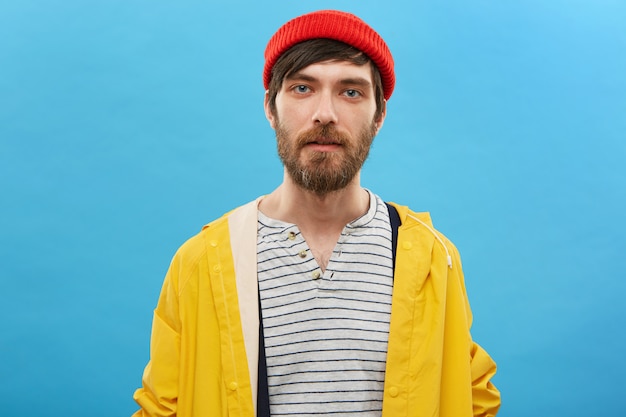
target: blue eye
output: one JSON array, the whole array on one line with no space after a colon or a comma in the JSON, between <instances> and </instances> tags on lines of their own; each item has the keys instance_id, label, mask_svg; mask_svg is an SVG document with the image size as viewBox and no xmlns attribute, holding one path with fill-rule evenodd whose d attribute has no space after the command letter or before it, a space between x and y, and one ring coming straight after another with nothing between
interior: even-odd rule
<instances>
[{"instance_id":1,"label":"blue eye","mask_svg":"<svg viewBox=\"0 0 626 417\"><path fill-rule=\"evenodd\" d=\"M360 96L360 95L359 91L351 89L347 90L346 90L344 94L349 97L351 98L355 98Z\"/></svg>"},{"instance_id":2,"label":"blue eye","mask_svg":"<svg viewBox=\"0 0 626 417\"><path fill-rule=\"evenodd\" d=\"M298 85L293 89L298 93L305 93L309 92L309 87L308 87L305 85Z\"/></svg>"}]
</instances>

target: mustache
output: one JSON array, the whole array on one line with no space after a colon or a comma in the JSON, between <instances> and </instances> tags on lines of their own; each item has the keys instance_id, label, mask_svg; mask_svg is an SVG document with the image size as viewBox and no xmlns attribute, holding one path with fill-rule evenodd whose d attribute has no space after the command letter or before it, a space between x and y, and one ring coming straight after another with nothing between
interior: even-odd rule
<instances>
[{"instance_id":1,"label":"mustache","mask_svg":"<svg viewBox=\"0 0 626 417\"><path fill-rule=\"evenodd\" d=\"M337 131L337 130L332 124L327 124L325 125L317 126L303 133L298 137L297 144L299 147L303 147L311 143L344 145L348 141L345 135Z\"/></svg>"}]
</instances>

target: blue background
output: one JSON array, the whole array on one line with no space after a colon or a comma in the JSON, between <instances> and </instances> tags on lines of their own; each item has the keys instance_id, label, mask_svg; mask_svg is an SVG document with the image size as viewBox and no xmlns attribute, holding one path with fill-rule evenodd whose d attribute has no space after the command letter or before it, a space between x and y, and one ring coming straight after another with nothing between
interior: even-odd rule
<instances>
[{"instance_id":1,"label":"blue background","mask_svg":"<svg viewBox=\"0 0 626 417\"><path fill-rule=\"evenodd\" d=\"M0 415L5 416L124 416L136 410L132 397L148 357L151 317L165 271L176 248L213 218L272 189L282 180L282 168L275 154L274 136L264 117L261 75L265 42L290 17L325 7L355 12L377 29L388 43L396 59L397 87L389 103L388 117L363 172L362 183L385 198L432 213L436 226L455 242L461 251L475 319L473 335L499 363L495 381L503 394L502 416L625 416L626 230L626 4L621 0L399 1L303 1L23 0L0 0L0 315Z\"/></svg>"}]
</instances>

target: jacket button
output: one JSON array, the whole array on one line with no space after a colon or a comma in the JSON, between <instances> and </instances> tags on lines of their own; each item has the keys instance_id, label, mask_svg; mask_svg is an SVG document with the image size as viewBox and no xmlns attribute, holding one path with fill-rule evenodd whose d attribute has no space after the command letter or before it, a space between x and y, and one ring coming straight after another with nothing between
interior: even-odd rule
<instances>
[{"instance_id":1,"label":"jacket button","mask_svg":"<svg viewBox=\"0 0 626 417\"><path fill-rule=\"evenodd\" d=\"M399 392L399 391L397 387L390 387L388 392L390 396L394 398L398 396Z\"/></svg>"},{"instance_id":2,"label":"jacket button","mask_svg":"<svg viewBox=\"0 0 626 417\"><path fill-rule=\"evenodd\" d=\"M219 265L215 265L213 268L214 272L220 272L221 269Z\"/></svg>"},{"instance_id":3,"label":"jacket button","mask_svg":"<svg viewBox=\"0 0 626 417\"><path fill-rule=\"evenodd\" d=\"M228 388L232 391L233 391L237 390L238 386L237 382L233 381L229 383Z\"/></svg>"},{"instance_id":4,"label":"jacket button","mask_svg":"<svg viewBox=\"0 0 626 417\"><path fill-rule=\"evenodd\" d=\"M403 245L403 249L408 250L412 248L412 243L410 242L404 242Z\"/></svg>"},{"instance_id":5,"label":"jacket button","mask_svg":"<svg viewBox=\"0 0 626 417\"><path fill-rule=\"evenodd\" d=\"M212 240L211 239L210 244L212 247L216 247L218 246L218 242L216 240Z\"/></svg>"}]
</instances>

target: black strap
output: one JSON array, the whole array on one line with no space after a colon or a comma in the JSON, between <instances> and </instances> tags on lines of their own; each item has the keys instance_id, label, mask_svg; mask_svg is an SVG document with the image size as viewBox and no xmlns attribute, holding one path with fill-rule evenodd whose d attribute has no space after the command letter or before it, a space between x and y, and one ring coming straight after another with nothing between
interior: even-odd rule
<instances>
[{"instance_id":1,"label":"black strap","mask_svg":"<svg viewBox=\"0 0 626 417\"><path fill-rule=\"evenodd\" d=\"M390 221L392 232L392 252L393 266L395 271L396 250L398 234L398 229L401 224L401 220L399 214L397 210L394 206L389 203L386 203L389 213Z\"/></svg>"},{"instance_id":2,"label":"black strap","mask_svg":"<svg viewBox=\"0 0 626 417\"><path fill-rule=\"evenodd\" d=\"M268 381L264 337L261 302L259 293L259 349L258 372L257 410L257 417L270 417Z\"/></svg>"},{"instance_id":3,"label":"black strap","mask_svg":"<svg viewBox=\"0 0 626 417\"><path fill-rule=\"evenodd\" d=\"M259 311L259 349L258 372L257 410L257 417L270 417L268 381L264 337L261 302L259 293L259 301L258 305ZM393 205L386 203L388 208L392 233L392 249L393 265L395 270L396 251L398 232L398 228L402 224L397 210Z\"/></svg>"}]
</instances>

